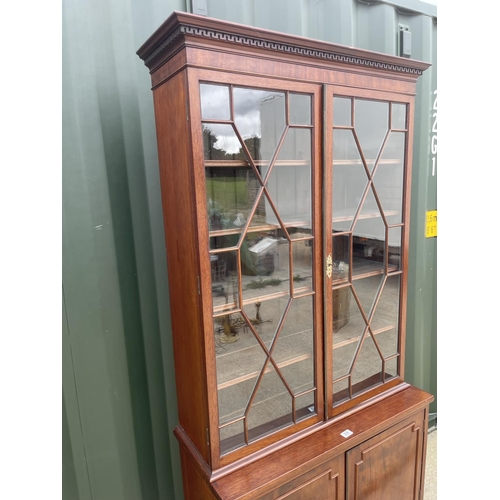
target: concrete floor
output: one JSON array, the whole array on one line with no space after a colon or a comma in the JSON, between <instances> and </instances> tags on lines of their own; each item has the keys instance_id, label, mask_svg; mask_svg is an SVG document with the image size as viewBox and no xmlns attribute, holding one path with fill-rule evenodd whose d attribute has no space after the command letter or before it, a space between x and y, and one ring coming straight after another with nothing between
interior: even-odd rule
<instances>
[{"instance_id":1,"label":"concrete floor","mask_svg":"<svg viewBox=\"0 0 500 500\"><path fill-rule=\"evenodd\" d=\"M437 429L432 431L428 435L425 480L424 500L437 500Z\"/></svg>"}]
</instances>

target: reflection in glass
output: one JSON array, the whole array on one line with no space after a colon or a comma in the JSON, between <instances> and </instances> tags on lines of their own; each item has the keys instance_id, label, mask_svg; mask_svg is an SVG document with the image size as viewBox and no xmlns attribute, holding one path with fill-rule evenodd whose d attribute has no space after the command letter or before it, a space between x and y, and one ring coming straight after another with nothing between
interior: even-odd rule
<instances>
[{"instance_id":1,"label":"reflection in glass","mask_svg":"<svg viewBox=\"0 0 500 500\"><path fill-rule=\"evenodd\" d=\"M333 229L336 231L350 231L355 213L360 203L368 181L365 169L363 165L351 130L335 130L333 132L333 179L332 186L333 216Z\"/></svg>"},{"instance_id":2,"label":"reflection in glass","mask_svg":"<svg viewBox=\"0 0 500 500\"><path fill-rule=\"evenodd\" d=\"M310 292L313 288L312 273L312 266L313 244L313 240L306 240L304 241L298 241L292 242L293 272L293 282L295 294L302 294Z\"/></svg>"},{"instance_id":3,"label":"reflection in glass","mask_svg":"<svg viewBox=\"0 0 500 500\"><path fill-rule=\"evenodd\" d=\"M279 297L266 300L260 300L260 298L254 302L246 304L243 309L258 336L267 349L270 350L274 341L277 330L281 324L283 315L288 305L289 301L289 297Z\"/></svg>"},{"instance_id":4,"label":"reflection in glass","mask_svg":"<svg viewBox=\"0 0 500 500\"><path fill-rule=\"evenodd\" d=\"M356 280L352 283L363 310L367 318L369 318L372 310L373 305L378 294L384 276L377 275Z\"/></svg>"},{"instance_id":5,"label":"reflection in glass","mask_svg":"<svg viewBox=\"0 0 500 500\"><path fill-rule=\"evenodd\" d=\"M350 245L350 236L345 234L338 234L337 236L334 232L332 240L332 257L333 261L332 278L332 282L335 284L349 280Z\"/></svg>"},{"instance_id":6,"label":"reflection in glass","mask_svg":"<svg viewBox=\"0 0 500 500\"><path fill-rule=\"evenodd\" d=\"M212 286L212 291L213 307L216 314L225 311L230 311L239 307L239 288L237 266L237 251L229 251L227 252L222 252L210 255Z\"/></svg>"},{"instance_id":7,"label":"reflection in glass","mask_svg":"<svg viewBox=\"0 0 500 500\"><path fill-rule=\"evenodd\" d=\"M404 179L403 172L405 145L405 132L391 132L378 166L373 178L374 185L380 200L385 215L389 224L396 224L402 222L403 183Z\"/></svg>"},{"instance_id":8,"label":"reflection in glass","mask_svg":"<svg viewBox=\"0 0 500 500\"><path fill-rule=\"evenodd\" d=\"M316 414L315 404L314 400L315 394L315 390L304 395L295 397L296 421L300 421Z\"/></svg>"},{"instance_id":9,"label":"reflection in glass","mask_svg":"<svg viewBox=\"0 0 500 500\"><path fill-rule=\"evenodd\" d=\"M221 449L221 453L224 454L239 448L245 445L244 434L244 427L243 420L239 420L239 421L221 428L219 432L220 432Z\"/></svg>"},{"instance_id":10,"label":"reflection in glass","mask_svg":"<svg viewBox=\"0 0 500 500\"><path fill-rule=\"evenodd\" d=\"M240 160L247 161L247 158L231 124L223 124L203 123L203 132L204 154L205 160L218 160L222 161L233 160Z\"/></svg>"},{"instance_id":11,"label":"reflection in glass","mask_svg":"<svg viewBox=\"0 0 500 500\"><path fill-rule=\"evenodd\" d=\"M229 229L242 229L247 221L258 195L261 186L252 168L246 167L231 168L227 167L206 167L205 172L205 177L209 231L217 231ZM230 238L224 241L218 241L222 245L217 248L233 246L235 242Z\"/></svg>"},{"instance_id":12,"label":"reflection in glass","mask_svg":"<svg viewBox=\"0 0 500 500\"><path fill-rule=\"evenodd\" d=\"M353 395L369 388L382 382L382 359L371 336L368 333L364 340L352 371L352 377Z\"/></svg>"},{"instance_id":13,"label":"reflection in glass","mask_svg":"<svg viewBox=\"0 0 500 500\"><path fill-rule=\"evenodd\" d=\"M391 129L406 129L406 104L400 104L392 103L392 118Z\"/></svg>"},{"instance_id":14,"label":"reflection in glass","mask_svg":"<svg viewBox=\"0 0 500 500\"><path fill-rule=\"evenodd\" d=\"M389 272L393 272L401 269L401 249L402 227L388 227L388 233L389 247L388 264Z\"/></svg>"},{"instance_id":15,"label":"reflection in glass","mask_svg":"<svg viewBox=\"0 0 500 500\"><path fill-rule=\"evenodd\" d=\"M362 210L360 217L357 221L353 229L353 275L359 276L366 273L383 270L385 265L385 256L386 252L385 248L386 228L382 218L369 216L379 213L373 194L370 190ZM374 209L371 208L372 204L376 205ZM361 218L366 215L368 218Z\"/></svg>"},{"instance_id":16,"label":"reflection in glass","mask_svg":"<svg viewBox=\"0 0 500 500\"><path fill-rule=\"evenodd\" d=\"M276 162L270 175L267 184L269 194L277 210L285 224L290 223L311 229L312 220L311 199L312 186L311 181L311 131L307 129L295 129L291 128L288 131ZM272 210L268 204L265 211L272 217Z\"/></svg>"},{"instance_id":17,"label":"reflection in glass","mask_svg":"<svg viewBox=\"0 0 500 500\"><path fill-rule=\"evenodd\" d=\"M398 367L398 357L396 357L386 361L385 366L385 376L386 380L397 376L399 372Z\"/></svg>"},{"instance_id":18,"label":"reflection in glass","mask_svg":"<svg viewBox=\"0 0 500 500\"><path fill-rule=\"evenodd\" d=\"M334 109L333 112L333 122L334 126L351 126L351 99L346 98L334 97L333 102Z\"/></svg>"},{"instance_id":19,"label":"reflection in glass","mask_svg":"<svg viewBox=\"0 0 500 500\"><path fill-rule=\"evenodd\" d=\"M207 84L200 84L200 95L202 115L202 119L230 120L229 88L226 86Z\"/></svg>"},{"instance_id":20,"label":"reflection in glass","mask_svg":"<svg viewBox=\"0 0 500 500\"><path fill-rule=\"evenodd\" d=\"M339 288L335 288L332 293L333 301L333 332L335 333L339 332L342 328L349 324L351 317L351 309L352 293L350 287L341 287ZM345 331L343 336L337 336L336 340L341 342L341 338L351 334L347 332L357 331L353 335L361 335L362 331L357 322L353 321ZM356 319L356 313L358 313L357 306L356 307L353 302L353 320Z\"/></svg>"},{"instance_id":21,"label":"reflection in glass","mask_svg":"<svg viewBox=\"0 0 500 500\"><path fill-rule=\"evenodd\" d=\"M296 395L315 387L314 374L314 360L313 349L314 345L313 332L313 300L310 296L293 300L284 322L273 352L273 357L292 392Z\"/></svg>"},{"instance_id":22,"label":"reflection in glass","mask_svg":"<svg viewBox=\"0 0 500 500\"><path fill-rule=\"evenodd\" d=\"M274 153L285 128L285 93L245 88L235 87L233 91L235 124L245 143L251 142L250 154L254 160L270 160Z\"/></svg>"},{"instance_id":23,"label":"reflection in glass","mask_svg":"<svg viewBox=\"0 0 500 500\"><path fill-rule=\"evenodd\" d=\"M392 327L394 328L386 327L389 329L379 330L374 330L375 338L385 359L396 354L398 354L399 350L398 343L398 331L397 327Z\"/></svg>"},{"instance_id":24,"label":"reflection in glass","mask_svg":"<svg viewBox=\"0 0 500 500\"><path fill-rule=\"evenodd\" d=\"M357 99L355 100L355 128L365 160L370 171L373 169L374 164L382 145L388 130L389 103L385 102Z\"/></svg>"},{"instance_id":25,"label":"reflection in glass","mask_svg":"<svg viewBox=\"0 0 500 500\"><path fill-rule=\"evenodd\" d=\"M371 322L372 330L374 332L391 328L397 328L399 320L399 308L400 286L400 275L393 276L389 276L386 280Z\"/></svg>"},{"instance_id":26,"label":"reflection in glass","mask_svg":"<svg viewBox=\"0 0 500 500\"><path fill-rule=\"evenodd\" d=\"M349 394L348 390L349 386L349 378L347 378L333 384L333 398L334 404L338 404L340 402L349 399Z\"/></svg>"},{"instance_id":27,"label":"reflection in glass","mask_svg":"<svg viewBox=\"0 0 500 500\"><path fill-rule=\"evenodd\" d=\"M358 344L358 341L353 341L349 342L345 342L335 346L333 352L333 379L334 381L349 374L350 370Z\"/></svg>"},{"instance_id":28,"label":"reflection in glass","mask_svg":"<svg viewBox=\"0 0 500 500\"><path fill-rule=\"evenodd\" d=\"M221 318L215 318L214 323L216 359L219 417L220 424L226 423L244 415L259 375L267 358L266 354L251 332L242 315L237 313ZM224 342L224 329L220 321L228 317L233 326L237 340L233 342Z\"/></svg>"},{"instance_id":29,"label":"reflection in glass","mask_svg":"<svg viewBox=\"0 0 500 500\"><path fill-rule=\"evenodd\" d=\"M264 435L275 431L292 423L292 397L281 379L272 365L268 363L265 373L257 390L255 398L250 408L248 415L248 424L250 440L254 440Z\"/></svg>"},{"instance_id":30,"label":"reflection in glass","mask_svg":"<svg viewBox=\"0 0 500 500\"><path fill-rule=\"evenodd\" d=\"M290 125L311 125L311 96L302 94L297 94L289 93L289 103Z\"/></svg>"}]
</instances>

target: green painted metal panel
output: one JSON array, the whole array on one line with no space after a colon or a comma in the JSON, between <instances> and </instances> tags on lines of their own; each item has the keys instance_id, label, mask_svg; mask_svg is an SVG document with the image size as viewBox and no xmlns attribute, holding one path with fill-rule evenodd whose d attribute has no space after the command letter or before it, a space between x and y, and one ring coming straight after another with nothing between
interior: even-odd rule
<instances>
[{"instance_id":1,"label":"green painted metal panel","mask_svg":"<svg viewBox=\"0 0 500 500\"><path fill-rule=\"evenodd\" d=\"M424 238L425 211L436 208L436 175L432 176L432 129L437 68L435 7L419 0L368 2L353 0L234 1L230 0L64 0L63 5L63 423L63 500L183 499L178 445L171 432L178 421L172 352L168 285L152 96L149 73L134 52L174 10L204 12L213 17L396 55L398 23L408 25L412 33L412 57L434 63L418 82L412 199L411 262L409 270L407 380L436 395L436 241ZM437 411L436 401L430 411Z\"/></svg>"}]
</instances>

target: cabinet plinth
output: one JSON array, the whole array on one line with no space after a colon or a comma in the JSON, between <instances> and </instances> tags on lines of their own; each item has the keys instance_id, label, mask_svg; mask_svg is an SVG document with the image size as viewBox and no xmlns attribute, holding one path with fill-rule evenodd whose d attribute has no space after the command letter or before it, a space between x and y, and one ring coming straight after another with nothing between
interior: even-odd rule
<instances>
[{"instance_id":1,"label":"cabinet plinth","mask_svg":"<svg viewBox=\"0 0 500 500\"><path fill-rule=\"evenodd\" d=\"M413 111L417 77L428 67L427 63L316 41L176 11L137 52L151 72L154 99L171 304L172 328L180 426L174 431L180 443L186 499L251 499L390 498L399 486L405 498L421 498L425 454L428 405L433 397L404 383L404 366ZM406 450L404 468L395 459L398 448Z\"/></svg>"}]
</instances>

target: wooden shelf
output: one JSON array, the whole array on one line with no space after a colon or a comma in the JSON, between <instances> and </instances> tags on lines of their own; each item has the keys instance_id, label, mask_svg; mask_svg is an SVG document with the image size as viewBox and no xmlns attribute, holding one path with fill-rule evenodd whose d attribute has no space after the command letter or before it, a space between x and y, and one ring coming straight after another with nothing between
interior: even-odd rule
<instances>
[{"instance_id":1,"label":"wooden shelf","mask_svg":"<svg viewBox=\"0 0 500 500\"><path fill-rule=\"evenodd\" d=\"M338 210L332 219L332 223L338 222L349 221L354 219L355 213L348 209L343 210ZM381 214L378 209L373 209L375 211L367 213L363 213L358 216L358 220L368 219L375 218L380 218ZM386 217L400 214L398 210L387 210L383 212Z\"/></svg>"},{"instance_id":2,"label":"wooden shelf","mask_svg":"<svg viewBox=\"0 0 500 500\"><path fill-rule=\"evenodd\" d=\"M281 225L277 223L273 224L264 224L256 226L250 226L247 231L247 233L264 232L278 230L282 229ZM209 231L209 238L241 234L243 230L243 227L232 228L213 231ZM311 224L310 220L298 218L291 221L283 221L285 228L304 228L311 229ZM312 235L310 239L313 239Z\"/></svg>"},{"instance_id":3,"label":"wooden shelf","mask_svg":"<svg viewBox=\"0 0 500 500\"><path fill-rule=\"evenodd\" d=\"M262 370L258 370L245 375L244 375L223 383L217 385L217 389L221 390L226 388L246 381L251 379L256 378L260 375L261 371ZM313 354L305 354L276 364L279 369L283 368L311 358ZM275 368L272 364L268 366L264 372L264 374L269 373Z\"/></svg>"},{"instance_id":4,"label":"wooden shelf","mask_svg":"<svg viewBox=\"0 0 500 500\"><path fill-rule=\"evenodd\" d=\"M333 160L333 166L337 166L341 165L348 166L359 165L363 165L362 159L356 160L345 160ZM382 159L378 161L378 165L402 165L402 161L399 159ZM376 159L367 159L366 161L369 165L374 163Z\"/></svg>"},{"instance_id":5,"label":"wooden shelf","mask_svg":"<svg viewBox=\"0 0 500 500\"><path fill-rule=\"evenodd\" d=\"M337 343L333 345L333 350L335 350L357 342L359 342L360 337L362 336L358 336ZM376 336L383 333L391 330L395 328L397 326L395 325L389 325L389 326L373 331L374 336Z\"/></svg>"},{"instance_id":6,"label":"wooden shelf","mask_svg":"<svg viewBox=\"0 0 500 500\"><path fill-rule=\"evenodd\" d=\"M246 160L207 160L207 158L204 162L206 168L237 168L241 167L246 168L251 168L250 162ZM298 166L311 167L311 160L276 160L273 165L276 166ZM268 167L270 162L271 161L253 160L254 165L258 167Z\"/></svg>"}]
</instances>

